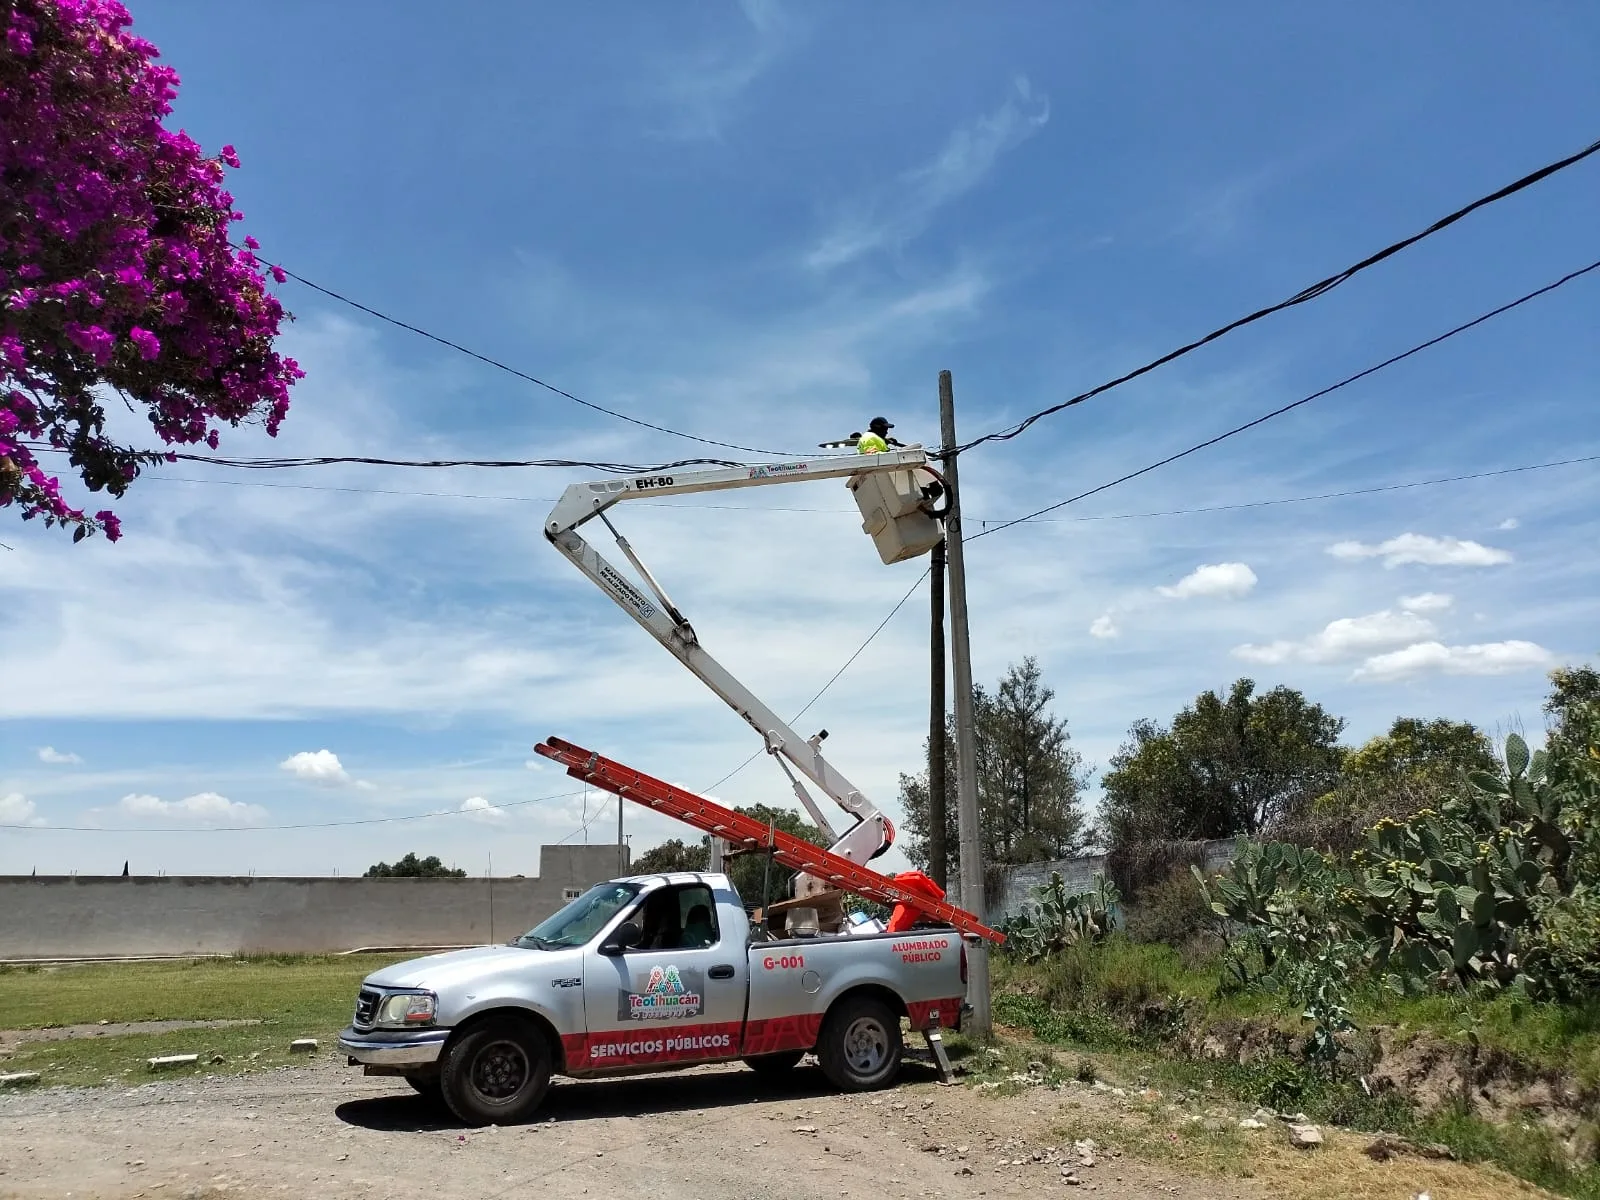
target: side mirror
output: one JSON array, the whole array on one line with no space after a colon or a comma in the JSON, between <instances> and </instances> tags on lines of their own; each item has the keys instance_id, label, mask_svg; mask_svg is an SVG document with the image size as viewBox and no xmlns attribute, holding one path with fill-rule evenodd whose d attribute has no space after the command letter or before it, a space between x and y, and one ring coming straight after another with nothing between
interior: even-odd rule
<instances>
[{"instance_id":1,"label":"side mirror","mask_svg":"<svg viewBox=\"0 0 1600 1200\"><path fill-rule=\"evenodd\" d=\"M642 938L642 930L636 922L629 920L618 926L599 948L599 953L609 956L620 955L624 950L637 946Z\"/></svg>"}]
</instances>

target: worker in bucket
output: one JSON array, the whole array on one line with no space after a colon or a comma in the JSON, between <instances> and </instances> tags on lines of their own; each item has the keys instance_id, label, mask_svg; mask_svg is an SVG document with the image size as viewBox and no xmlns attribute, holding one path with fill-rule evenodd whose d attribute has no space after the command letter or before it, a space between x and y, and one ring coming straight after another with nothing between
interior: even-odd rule
<instances>
[{"instance_id":1,"label":"worker in bucket","mask_svg":"<svg viewBox=\"0 0 1600 1200\"><path fill-rule=\"evenodd\" d=\"M889 432L894 426L883 417L873 417L869 425L869 431L865 434L861 435L857 444L857 452L863 454L870 454L887 452L891 446L902 447L902 443L889 436Z\"/></svg>"}]
</instances>

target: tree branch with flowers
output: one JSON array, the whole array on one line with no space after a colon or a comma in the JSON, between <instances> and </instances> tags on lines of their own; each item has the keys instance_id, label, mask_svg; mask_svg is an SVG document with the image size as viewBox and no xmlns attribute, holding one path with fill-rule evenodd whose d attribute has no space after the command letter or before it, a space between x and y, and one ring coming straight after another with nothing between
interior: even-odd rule
<instances>
[{"instance_id":1,"label":"tree branch with flowers","mask_svg":"<svg viewBox=\"0 0 1600 1200\"><path fill-rule=\"evenodd\" d=\"M21 517L72 530L75 541L99 531L116 541L121 527L114 511L77 508L38 454L63 455L86 490L121 497L143 467L171 458L169 452L134 449L107 434L105 404L119 402L144 415L165 444L218 446L221 427L259 421L274 437L289 409L289 391L303 371L273 347L286 312L268 289L267 277L283 282L282 272L259 261L253 237L235 246L229 228L242 218L224 184L225 170L240 163L231 145L210 157L186 132L165 128L179 80L152 44L132 33L130 13L115 0L0 0L0 356L0 508L18 507Z\"/></svg>"}]
</instances>

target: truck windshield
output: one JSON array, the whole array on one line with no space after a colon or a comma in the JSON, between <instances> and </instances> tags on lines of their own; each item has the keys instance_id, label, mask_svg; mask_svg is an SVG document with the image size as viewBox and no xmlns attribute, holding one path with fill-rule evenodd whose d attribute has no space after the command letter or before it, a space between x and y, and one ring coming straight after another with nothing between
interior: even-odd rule
<instances>
[{"instance_id":1,"label":"truck windshield","mask_svg":"<svg viewBox=\"0 0 1600 1200\"><path fill-rule=\"evenodd\" d=\"M594 886L528 932L515 940L512 944L525 948L550 949L575 947L585 944L619 911L634 900L641 889L639 884L623 882L608 882Z\"/></svg>"}]
</instances>

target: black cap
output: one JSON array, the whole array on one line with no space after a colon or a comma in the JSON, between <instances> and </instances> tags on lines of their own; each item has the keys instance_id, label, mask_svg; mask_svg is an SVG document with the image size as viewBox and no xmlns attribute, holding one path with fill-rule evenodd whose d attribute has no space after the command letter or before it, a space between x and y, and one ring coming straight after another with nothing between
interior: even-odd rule
<instances>
[{"instance_id":1,"label":"black cap","mask_svg":"<svg viewBox=\"0 0 1600 1200\"><path fill-rule=\"evenodd\" d=\"M880 416L873 418L869 424L869 430L878 431L880 426L885 430L894 428L893 424L887 421L886 418Z\"/></svg>"}]
</instances>

